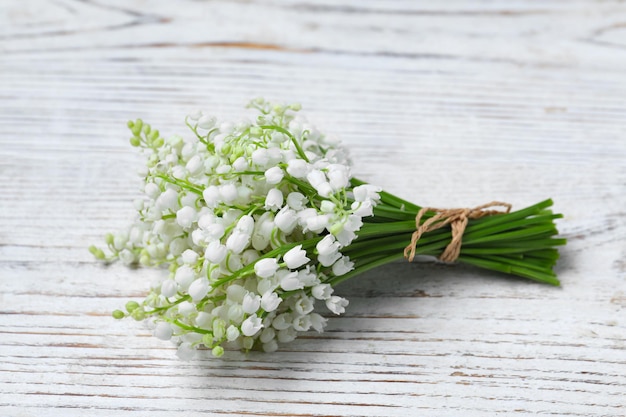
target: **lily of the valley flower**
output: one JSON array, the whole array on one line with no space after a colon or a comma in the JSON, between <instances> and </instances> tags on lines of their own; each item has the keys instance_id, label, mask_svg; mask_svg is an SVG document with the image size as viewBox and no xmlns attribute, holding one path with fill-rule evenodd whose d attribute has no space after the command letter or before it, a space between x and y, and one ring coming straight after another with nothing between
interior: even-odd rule
<instances>
[{"instance_id":1,"label":"lily of the valley flower","mask_svg":"<svg viewBox=\"0 0 626 417\"><path fill-rule=\"evenodd\" d=\"M128 302L125 311L118 310L113 313L114 318L132 317L137 320L150 320L156 338L177 342L180 359L191 359L198 348L207 347L215 357L223 356L225 348L258 349L271 353L309 329L322 332L327 320L316 311L316 299L332 314L343 314L349 301L334 294L336 285L364 271L402 257L402 251L414 228L419 207L353 178L346 151L298 115L299 105L279 106L257 98L249 104L260 112L253 121L221 122L205 112L194 112L185 119L192 133L185 139L179 136L163 138L157 130L139 120L129 123L132 145L140 148L147 154L147 164L140 174L145 182L142 199L136 200L137 220L125 231L104 238L110 254L94 246L89 249L99 259L148 266L167 266L169 272L155 285L142 303ZM553 229L552 218L545 209L551 204L542 203L527 215L546 218L535 243L531 238L513 242L501 225L492 229L506 237L498 241L478 227L470 236L480 243L480 237L488 237L486 247L474 244L462 259L466 262L498 270L504 265L518 275L553 283L550 269L558 255L551 246L562 244L558 239L547 241L546 235ZM442 229L421 250L436 255L447 246L450 233ZM520 245L528 244L531 268L525 269ZM535 218L529 222L534 228L543 224ZM495 246L499 252L490 257L489 250ZM516 232L523 229L516 216Z\"/></svg>"}]
</instances>

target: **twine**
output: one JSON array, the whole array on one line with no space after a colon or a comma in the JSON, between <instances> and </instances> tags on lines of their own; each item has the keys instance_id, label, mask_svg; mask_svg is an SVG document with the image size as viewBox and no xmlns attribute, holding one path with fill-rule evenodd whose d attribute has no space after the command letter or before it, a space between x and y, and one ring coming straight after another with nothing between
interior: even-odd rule
<instances>
[{"instance_id":1,"label":"twine","mask_svg":"<svg viewBox=\"0 0 626 417\"><path fill-rule=\"evenodd\" d=\"M452 232L452 237L451 241L439 257L441 261L450 263L455 261L459 256L462 243L462 238L469 219L476 219L490 215L510 213L511 208L511 204L495 201L472 208L465 208L443 209L428 207L424 207L420 209L416 216L416 230L412 235L411 242L404 250L404 257L411 263L415 257L416 247L417 243L423 234L440 228L450 224ZM437 213L420 225L421 220L424 214L429 211ZM506 211L492 210L486 210L490 207L506 207Z\"/></svg>"}]
</instances>

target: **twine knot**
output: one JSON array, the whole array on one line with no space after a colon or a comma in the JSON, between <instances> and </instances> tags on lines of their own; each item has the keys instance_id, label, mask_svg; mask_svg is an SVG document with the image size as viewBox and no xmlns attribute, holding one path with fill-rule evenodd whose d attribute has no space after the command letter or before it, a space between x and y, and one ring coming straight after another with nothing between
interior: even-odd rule
<instances>
[{"instance_id":1,"label":"twine knot","mask_svg":"<svg viewBox=\"0 0 626 417\"><path fill-rule=\"evenodd\" d=\"M441 261L450 263L455 261L459 256L462 243L462 238L469 219L477 219L489 215L510 213L511 208L511 204L495 201L472 208L465 208L443 209L428 207L424 207L420 209L415 218L416 226L416 230L412 235L411 242L404 250L404 257L411 263L415 257L416 247L417 243L423 234L440 228L450 224L452 232L452 239L439 258ZM421 225L421 220L424 214L429 211L435 212L434 216L428 219ZM485 210L492 207L505 207L506 211L494 210Z\"/></svg>"}]
</instances>

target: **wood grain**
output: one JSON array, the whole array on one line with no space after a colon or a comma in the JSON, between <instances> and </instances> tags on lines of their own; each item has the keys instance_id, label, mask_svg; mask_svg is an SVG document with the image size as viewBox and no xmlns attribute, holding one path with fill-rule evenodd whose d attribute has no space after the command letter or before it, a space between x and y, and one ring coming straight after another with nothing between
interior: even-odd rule
<instances>
[{"instance_id":1,"label":"wood grain","mask_svg":"<svg viewBox=\"0 0 626 417\"><path fill-rule=\"evenodd\" d=\"M478 416L515 415L622 416L626 414L626 94L626 7L619 1L472 2L356 1L182 1L6 0L0 7L0 416L141 416L238 415L331 416ZM224 117L238 118L246 101L260 95L276 100L301 101L308 118L330 135L340 137L351 150L356 175L423 205L472 206L498 198L520 207L552 196L557 210L566 214L558 227L569 240L557 269L564 287L552 288L469 268L430 263L394 264L342 285L338 291L352 302L345 316L331 318L326 334L308 334L274 354L228 352L222 361L205 354L193 363L176 360L173 347L152 337L140 323L113 321L110 312L132 298L139 299L159 271L97 265L85 248L128 222L140 183L135 173L141 161L128 144L125 120L141 116L169 134L185 132L182 117L193 108L206 108Z\"/></svg>"}]
</instances>

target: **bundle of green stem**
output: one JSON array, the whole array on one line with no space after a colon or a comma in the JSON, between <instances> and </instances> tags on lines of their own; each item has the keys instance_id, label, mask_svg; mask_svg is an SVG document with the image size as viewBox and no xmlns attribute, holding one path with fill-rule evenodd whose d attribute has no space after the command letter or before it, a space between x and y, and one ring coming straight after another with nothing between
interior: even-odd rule
<instances>
[{"instance_id":1,"label":"bundle of green stem","mask_svg":"<svg viewBox=\"0 0 626 417\"><path fill-rule=\"evenodd\" d=\"M559 282L553 268L559 257L557 247L565 244L567 239L555 237L558 233L554 220L562 218L561 214L551 212L552 200L548 199L531 206L517 211L492 215L470 220L463 234L460 253L456 261L482 268L514 275L549 284L559 286ZM344 250L344 254L355 260L355 269L344 275L333 279L332 286L371 269L406 257L403 252L416 229L416 217L421 207L383 191L380 195L381 199L379 203L374 209L374 216L363 218L364 223L358 234L359 238ZM415 247L415 254L438 257L449 244L452 237L452 227L448 226L426 233ZM421 220L425 221L436 214L428 210ZM352 183L356 186L364 183L353 178Z\"/></svg>"}]
</instances>

